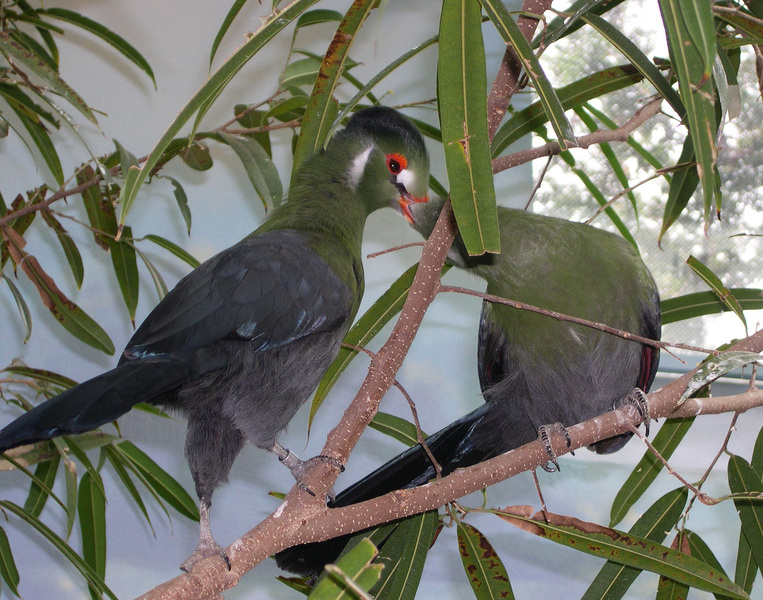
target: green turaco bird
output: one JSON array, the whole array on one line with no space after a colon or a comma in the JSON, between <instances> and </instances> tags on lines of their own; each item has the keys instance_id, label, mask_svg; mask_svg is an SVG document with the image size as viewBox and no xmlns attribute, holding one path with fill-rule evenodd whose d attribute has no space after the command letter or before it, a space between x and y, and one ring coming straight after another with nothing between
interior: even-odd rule
<instances>
[{"instance_id":1,"label":"green turaco bird","mask_svg":"<svg viewBox=\"0 0 763 600\"><path fill-rule=\"evenodd\" d=\"M309 396L340 349L341 342L358 309L365 288L360 246L367 215L380 208L394 205L411 221L410 206L427 198L429 160L421 136L409 120L390 108L374 107L357 112L324 150L307 161L298 173L286 203L273 210L265 222L244 240L214 256L178 282L138 328L114 369L65 392L30 410L0 431L0 451L62 435L85 432L115 420L141 401L182 412L188 421L185 451L200 502L200 540L197 549L183 565L186 570L200 559L217 554L229 563L223 549L214 541L208 520L213 491L226 480L232 463L246 442L275 453L300 482L305 464L277 443L278 435Z\"/></svg>"},{"instance_id":2,"label":"green turaco bird","mask_svg":"<svg viewBox=\"0 0 763 600\"><path fill-rule=\"evenodd\" d=\"M629 398L636 387L647 392L657 372L659 350L579 325L485 301L482 308L478 344L478 373L485 404L426 439L444 475L501 454L538 438L538 428L557 423L567 427L605 413ZM605 324L655 340L660 338L659 295L653 279L635 249L619 236L579 223L498 207L502 254L469 257L459 236L448 254L450 262L487 281L487 293ZM348 506L395 490L422 485L436 476L434 468L420 445L416 445L340 493L331 506ZM327 563L334 561L347 543L349 535L331 540L294 547L275 555L280 568L313 576ZM441 209L443 201L434 199L426 205L411 206L414 227L428 238ZM592 448L600 453L616 451L628 440L628 435L601 441Z\"/></svg>"}]
</instances>

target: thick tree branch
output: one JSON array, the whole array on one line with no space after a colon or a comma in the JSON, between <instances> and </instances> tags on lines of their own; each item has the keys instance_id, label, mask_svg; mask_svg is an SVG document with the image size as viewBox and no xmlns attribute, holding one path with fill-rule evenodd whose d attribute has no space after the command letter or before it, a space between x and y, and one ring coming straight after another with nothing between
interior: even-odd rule
<instances>
[{"instance_id":1,"label":"thick tree branch","mask_svg":"<svg viewBox=\"0 0 763 600\"><path fill-rule=\"evenodd\" d=\"M585 149L593 145L616 141L626 142L631 133L648 120L660 112L662 98L659 97L638 110L626 123L614 130L599 130L587 135L577 137L578 148ZM532 161L538 158L560 154L560 149L558 141L551 141L544 145L513 153L509 155L501 156L493 160L493 172L497 173Z\"/></svg>"}]
</instances>

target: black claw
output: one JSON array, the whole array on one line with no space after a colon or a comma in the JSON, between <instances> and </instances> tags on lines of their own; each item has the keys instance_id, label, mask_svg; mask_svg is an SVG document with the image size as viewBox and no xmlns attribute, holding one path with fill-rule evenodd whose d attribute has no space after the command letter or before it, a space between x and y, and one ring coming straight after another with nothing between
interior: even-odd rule
<instances>
[{"instance_id":1,"label":"black claw","mask_svg":"<svg viewBox=\"0 0 763 600\"><path fill-rule=\"evenodd\" d=\"M339 469L340 473L345 471L345 467L341 461L331 456L325 455L318 455L314 458L317 458L325 462L332 463L335 467Z\"/></svg>"},{"instance_id":2,"label":"black claw","mask_svg":"<svg viewBox=\"0 0 763 600\"><path fill-rule=\"evenodd\" d=\"M232 568L230 560L226 552L222 555L222 557L226 564L228 572L229 571L231 571L231 567Z\"/></svg>"},{"instance_id":3,"label":"black claw","mask_svg":"<svg viewBox=\"0 0 763 600\"><path fill-rule=\"evenodd\" d=\"M550 425L543 425L538 428L539 440L549 456L549 462L553 464L553 468L549 463L540 466L547 472L559 472L560 470L556 455L550 443L550 433L552 430L560 433L565 436L567 447L571 447L571 438L568 431L562 424L557 422Z\"/></svg>"},{"instance_id":4,"label":"black claw","mask_svg":"<svg viewBox=\"0 0 763 600\"><path fill-rule=\"evenodd\" d=\"M639 388L634 388L632 391L624 400L634 406L641 416L645 429L645 433L648 438L650 432L650 424L651 420L649 403L646 394Z\"/></svg>"}]
</instances>

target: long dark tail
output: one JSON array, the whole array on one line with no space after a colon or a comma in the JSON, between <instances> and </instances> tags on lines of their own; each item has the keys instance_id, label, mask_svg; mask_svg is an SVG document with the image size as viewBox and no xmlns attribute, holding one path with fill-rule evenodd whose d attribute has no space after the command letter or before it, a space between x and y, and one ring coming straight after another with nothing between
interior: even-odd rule
<instances>
[{"instance_id":1,"label":"long dark tail","mask_svg":"<svg viewBox=\"0 0 763 600\"><path fill-rule=\"evenodd\" d=\"M140 402L153 402L192 377L190 364L170 356L129 361L101 375L87 381L37 406L0 430L0 452L22 445L70 434L83 433L115 420Z\"/></svg>"},{"instance_id":2,"label":"long dark tail","mask_svg":"<svg viewBox=\"0 0 763 600\"><path fill-rule=\"evenodd\" d=\"M435 470L423 447L417 444L386 463L339 494L331 506L336 507L346 506L380 496L392 491L423 485L435 477ZM473 433L490 416L490 405L486 404L427 438L427 446L441 467L443 476L447 475L456 469L472 465L501 453L502 449L493 444L476 444L480 436ZM352 535L346 535L324 541L300 545L285 550L275 555L276 561L281 569L307 576L319 574L326 563L335 562Z\"/></svg>"}]
</instances>

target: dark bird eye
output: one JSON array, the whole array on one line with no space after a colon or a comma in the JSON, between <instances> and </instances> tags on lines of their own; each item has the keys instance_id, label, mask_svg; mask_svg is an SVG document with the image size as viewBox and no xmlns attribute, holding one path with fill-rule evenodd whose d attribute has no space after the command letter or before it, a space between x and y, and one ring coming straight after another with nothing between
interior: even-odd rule
<instances>
[{"instance_id":1,"label":"dark bird eye","mask_svg":"<svg viewBox=\"0 0 763 600\"><path fill-rule=\"evenodd\" d=\"M386 156L386 162L389 170L392 174L396 175L400 173L401 171L407 167L407 162L404 156L397 154L390 154Z\"/></svg>"}]
</instances>

